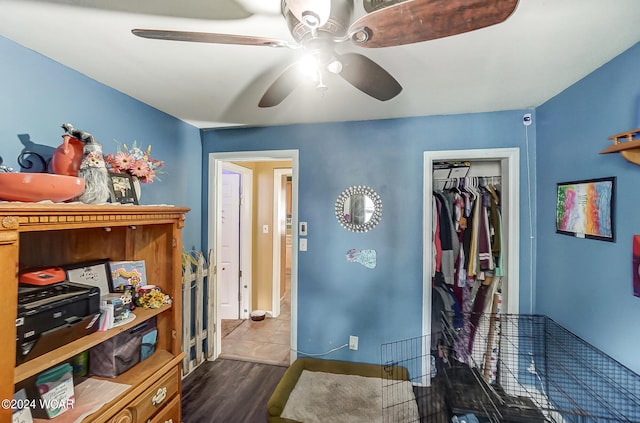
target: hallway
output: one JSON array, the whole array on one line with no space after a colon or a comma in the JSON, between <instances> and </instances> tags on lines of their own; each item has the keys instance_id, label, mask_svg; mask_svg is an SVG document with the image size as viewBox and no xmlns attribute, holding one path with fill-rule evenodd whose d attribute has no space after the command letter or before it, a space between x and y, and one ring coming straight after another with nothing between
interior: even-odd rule
<instances>
[{"instance_id":1,"label":"hallway","mask_svg":"<svg viewBox=\"0 0 640 423\"><path fill-rule=\"evenodd\" d=\"M245 320L230 333L222 339L222 347L220 358L242 360L275 365L288 366L290 362L290 292L288 289L281 301L281 314L276 318L266 318L260 321Z\"/></svg>"}]
</instances>

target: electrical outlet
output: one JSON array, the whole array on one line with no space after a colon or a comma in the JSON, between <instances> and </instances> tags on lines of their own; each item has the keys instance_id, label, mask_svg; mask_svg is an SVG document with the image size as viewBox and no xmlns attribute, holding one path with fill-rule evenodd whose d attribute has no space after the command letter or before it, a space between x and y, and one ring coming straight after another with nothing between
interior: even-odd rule
<instances>
[{"instance_id":1,"label":"electrical outlet","mask_svg":"<svg viewBox=\"0 0 640 423\"><path fill-rule=\"evenodd\" d=\"M349 349L352 350L358 350L358 348L359 338L356 336L350 336L349 339Z\"/></svg>"}]
</instances>

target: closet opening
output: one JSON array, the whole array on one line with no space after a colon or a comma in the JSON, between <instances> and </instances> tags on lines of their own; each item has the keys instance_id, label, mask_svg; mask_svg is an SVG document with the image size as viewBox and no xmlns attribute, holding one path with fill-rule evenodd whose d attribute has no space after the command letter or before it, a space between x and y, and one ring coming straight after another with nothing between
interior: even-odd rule
<instances>
[{"instance_id":1,"label":"closet opening","mask_svg":"<svg viewBox=\"0 0 640 423\"><path fill-rule=\"evenodd\" d=\"M423 369L427 369L423 383L430 386L431 362L430 355L437 350L438 335L443 330L441 317L445 314L451 319L456 309L462 312L483 312L518 313L519 309L519 148L435 151L424 152L423 237L423 333L425 341L423 347Z\"/></svg>"}]
</instances>

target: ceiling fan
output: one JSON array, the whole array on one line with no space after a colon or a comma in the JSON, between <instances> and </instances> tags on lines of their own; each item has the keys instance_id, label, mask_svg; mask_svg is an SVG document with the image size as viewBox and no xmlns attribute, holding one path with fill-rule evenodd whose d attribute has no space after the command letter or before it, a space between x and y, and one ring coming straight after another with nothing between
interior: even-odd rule
<instances>
[{"instance_id":1,"label":"ceiling fan","mask_svg":"<svg viewBox=\"0 0 640 423\"><path fill-rule=\"evenodd\" d=\"M140 37L153 39L225 44L294 48L304 48L314 66L312 73L319 89L325 90L324 78L327 72L337 74L353 86L370 96L381 101L392 99L402 91L402 87L395 78L379 65L364 55L354 52L338 54L334 48L337 43L350 42L355 46L373 48L396 46L421 42L450 36L497 24L507 19L515 9L519 0L363 0L363 7L368 13L352 22L353 0L281 0L281 11L296 43L270 38L227 34L149 29L133 29L132 33ZM271 107L280 104L301 82L298 72L302 64L310 62L304 60L289 65L268 88L259 102L258 107Z\"/></svg>"}]
</instances>

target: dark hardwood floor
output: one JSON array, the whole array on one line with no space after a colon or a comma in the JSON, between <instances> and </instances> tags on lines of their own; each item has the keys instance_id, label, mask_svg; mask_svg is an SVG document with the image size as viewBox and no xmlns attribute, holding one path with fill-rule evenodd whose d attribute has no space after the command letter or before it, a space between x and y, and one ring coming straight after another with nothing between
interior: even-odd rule
<instances>
[{"instance_id":1,"label":"dark hardwood floor","mask_svg":"<svg viewBox=\"0 0 640 423\"><path fill-rule=\"evenodd\" d=\"M227 359L219 359L212 362L206 362L202 364L182 381L182 419L184 423L214 422L219 423L267 423L267 402L287 367Z\"/></svg>"}]
</instances>

